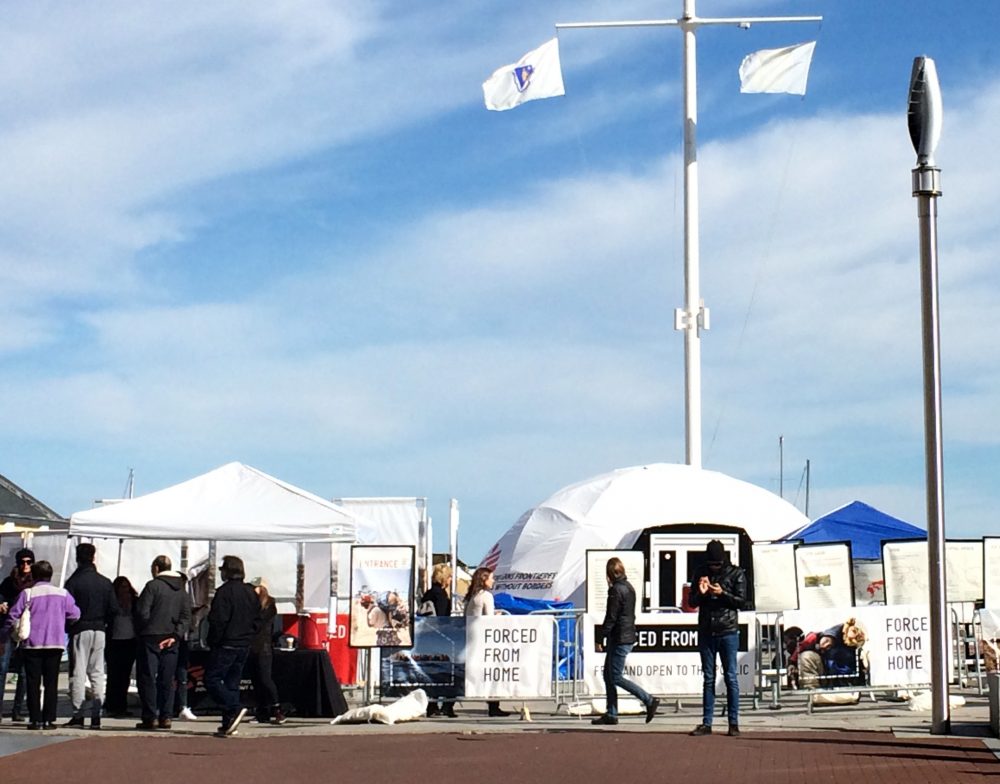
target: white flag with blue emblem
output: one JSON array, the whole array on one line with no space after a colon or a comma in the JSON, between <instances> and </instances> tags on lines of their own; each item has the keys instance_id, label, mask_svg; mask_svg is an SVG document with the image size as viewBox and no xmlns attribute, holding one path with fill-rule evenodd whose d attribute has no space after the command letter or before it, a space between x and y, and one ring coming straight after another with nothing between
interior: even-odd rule
<instances>
[{"instance_id":1,"label":"white flag with blue emblem","mask_svg":"<svg viewBox=\"0 0 1000 784\"><path fill-rule=\"evenodd\" d=\"M787 93L801 95L805 94L809 71L816 41L776 49L759 50L748 55L743 59L739 69L742 93Z\"/></svg>"},{"instance_id":2,"label":"white flag with blue emblem","mask_svg":"<svg viewBox=\"0 0 1000 784\"><path fill-rule=\"evenodd\" d=\"M527 101L565 95L559 57L558 38L554 38L528 53L515 63L498 68L483 85L485 104L487 109L501 111L513 108Z\"/></svg>"}]
</instances>

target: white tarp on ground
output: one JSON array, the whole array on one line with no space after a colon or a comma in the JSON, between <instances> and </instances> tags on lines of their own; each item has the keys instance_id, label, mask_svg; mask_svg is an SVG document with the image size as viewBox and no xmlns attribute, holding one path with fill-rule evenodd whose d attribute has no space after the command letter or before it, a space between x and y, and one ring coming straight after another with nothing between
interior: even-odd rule
<instances>
[{"instance_id":1,"label":"white tarp on ground","mask_svg":"<svg viewBox=\"0 0 1000 784\"><path fill-rule=\"evenodd\" d=\"M355 542L356 519L350 513L326 500L238 462L233 462L202 475L165 489L131 499L73 514L70 519L70 536L131 539L307 542L328 541Z\"/></svg>"},{"instance_id":2,"label":"white tarp on ground","mask_svg":"<svg viewBox=\"0 0 1000 784\"><path fill-rule=\"evenodd\" d=\"M482 563L495 568L498 591L506 590L528 598L567 599L582 605L585 576L585 554L588 549L630 549L645 528L679 524L721 525L742 528L753 541L771 541L808 522L807 518L788 502L769 491L721 473L677 464L653 464L620 469L561 489L542 504L526 512L489 552Z\"/></svg>"}]
</instances>

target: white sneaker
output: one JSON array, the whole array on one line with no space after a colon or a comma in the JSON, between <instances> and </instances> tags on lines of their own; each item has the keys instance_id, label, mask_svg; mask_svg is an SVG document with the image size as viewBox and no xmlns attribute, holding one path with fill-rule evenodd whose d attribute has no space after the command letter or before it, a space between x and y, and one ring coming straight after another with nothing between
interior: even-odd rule
<instances>
[{"instance_id":1,"label":"white sneaker","mask_svg":"<svg viewBox=\"0 0 1000 784\"><path fill-rule=\"evenodd\" d=\"M241 708L229 725L224 729L224 734L228 736L235 734L238 726L246 716L248 712L248 708Z\"/></svg>"},{"instance_id":2,"label":"white sneaker","mask_svg":"<svg viewBox=\"0 0 1000 784\"><path fill-rule=\"evenodd\" d=\"M184 707L180 712L178 718L183 720L190 721L197 721L198 718L189 707Z\"/></svg>"}]
</instances>

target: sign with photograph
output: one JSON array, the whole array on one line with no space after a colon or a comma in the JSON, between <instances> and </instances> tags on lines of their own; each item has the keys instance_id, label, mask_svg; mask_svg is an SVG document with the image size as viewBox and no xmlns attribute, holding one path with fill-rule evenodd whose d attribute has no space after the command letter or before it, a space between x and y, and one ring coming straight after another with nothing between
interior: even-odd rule
<instances>
[{"instance_id":1,"label":"sign with photograph","mask_svg":"<svg viewBox=\"0 0 1000 784\"><path fill-rule=\"evenodd\" d=\"M550 698L553 690L553 657L554 621L553 617L496 615L469 617L466 624L465 679L465 697L470 698L497 699L528 698Z\"/></svg>"},{"instance_id":2,"label":"sign with photograph","mask_svg":"<svg viewBox=\"0 0 1000 784\"><path fill-rule=\"evenodd\" d=\"M815 633L817 638L828 637L828 642L820 644L818 638L816 650L823 668L830 668L832 663L858 662L851 672L821 671L821 675L831 676L828 685L859 685L866 680L871 687L889 687L923 685L931 682L931 647L929 609L927 605L904 605L831 608L786 612L783 617L785 634L795 627L805 636ZM856 676L856 681L850 681L851 676Z\"/></svg>"},{"instance_id":3,"label":"sign with photograph","mask_svg":"<svg viewBox=\"0 0 1000 784\"><path fill-rule=\"evenodd\" d=\"M424 689L430 699L445 698L458 698L464 695L465 674L466 617L461 616L427 616L416 618L414 629L415 638L412 648L382 648L380 688L383 697L401 697L416 688Z\"/></svg>"},{"instance_id":4,"label":"sign with photograph","mask_svg":"<svg viewBox=\"0 0 1000 784\"><path fill-rule=\"evenodd\" d=\"M358 648L389 647L411 647L413 640L413 595L415 548L411 546L356 546L351 547L350 647Z\"/></svg>"},{"instance_id":5,"label":"sign with photograph","mask_svg":"<svg viewBox=\"0 0 1000 784\"><path fill-rule=\"evenodd\" d=\"M636 608L642 607L644 598L644 555L641 551L631 550L586 550L587 601L586 608L588 613L603 616L606 611L609 585L606 576L607 563L610 558L617 557L621 560L625 568L626 578L636 591Z\"/></svg>"},{"instance_id":6,"label":"sign with photograph","mask_svg":"<svg viewBox=\"0 0 1000 784\"><path fill-rule=\"evenodd\" d=\"M637 641L626 661L624 673L626 678L637 683L652 694L687 695L701 694L703 681L698 642L697 614L671 613L667 614L640 614L636 616ZM755 615L751 612L739 612L738 674L741 692L750 694L754 687L756 646ZM603 676L605 653L595 651L595 630L603 622L603 616L589 614L584 617L584 649L585 683L592 694L603 694L605 690ZM717 662L717 694L725 692L721 663Z\"/></svg>"},{"instance_id":7,"label":"sign with photograph","mask_svg":"<svg viewBox=\"0 0 1000 784\"><path fill-rule=\"evenodd\" d=\"M854 600L853 575L850 546L848 542L797 545L795 549L795 562L798 598L798 607L802 610L816 608L851 606Z\"/></svg>"}]
</instances>

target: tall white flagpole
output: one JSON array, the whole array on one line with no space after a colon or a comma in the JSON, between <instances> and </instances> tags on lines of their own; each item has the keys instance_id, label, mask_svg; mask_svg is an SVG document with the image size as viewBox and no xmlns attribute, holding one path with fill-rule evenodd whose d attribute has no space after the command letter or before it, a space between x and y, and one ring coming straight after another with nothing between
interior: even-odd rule
<instances>
[{"instance_id":1,"label":"tall white flagpole","mask_svg":"<svg viewBox=\"0 0 1000 784\"><path fill-rule=\"evenodd\" d=\"M631 27L678 27L683 35L683 99L684 175L684 251L685 305L675 311L675 330L684 331L685 363L685 422L686 464L701 468L702 464L701 362L701 330L709 329L709 311L704 305L700 292L699 245L699 199L696 139L697 123L697 87L696 32L702 26L734 25L747 30L752 24L783 22L822 22L822 16L701 18L696 15L695 0L683 0L683 16L679 19L605 22L556 23L556 29Z\"/></svg>"}]
</instances>

